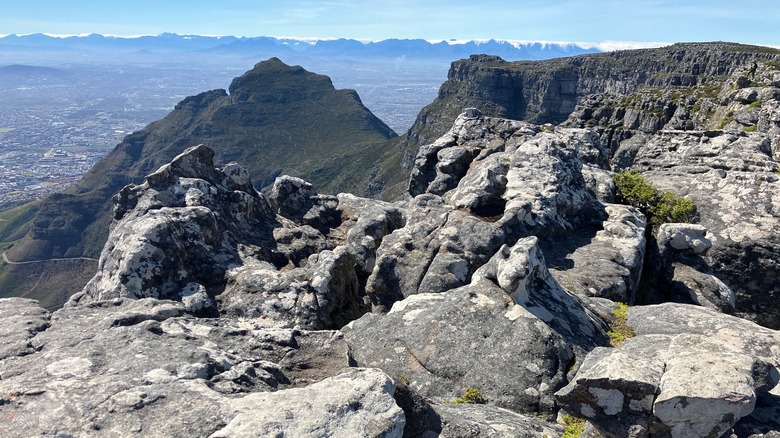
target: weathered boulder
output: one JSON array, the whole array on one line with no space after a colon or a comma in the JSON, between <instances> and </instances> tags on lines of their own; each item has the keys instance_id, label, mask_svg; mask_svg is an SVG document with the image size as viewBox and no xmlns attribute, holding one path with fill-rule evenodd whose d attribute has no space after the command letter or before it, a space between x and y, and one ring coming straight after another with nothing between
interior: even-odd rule
<instances>
[{"instance_id":1,"label":"weathered boulder","mask_svg":"<svg viewBox=\"0 0 780 438\"><path fill-rule=\"evenodd\" d=\"M356 260L343 245L331 250L324 250L309 256L306 267L280 271L268 263L254 263L235 268L228 272L226 290L217 297L221 313L225 315L255 318L266 326L309 329L338 328L367 312L371 308L364 303L356 271Z\"/></svg>"},{"instance_id":2,"label":"weathered boulder","mask_svg":"<svg viewBox=\"0 0 780 438\"><path fill-rule=\"evenodd\" d=\"M283 175L274 180L268 199L270 205L276 213L299 224L308 225L318 230L325 232L330 228L334 228L339 225L339 216L335 209L338 204L338 200L335 196L319 195L310 183L300 178Z\"/></svg>"},{"instance_id":3,"label":"weathered boulder","mask_svg":"<svg viewBox=\"0 0 780 438\"><path fill-rule=\"evenodd\" d=\"M608 298L615 301L630 303L634 301L642 272L646 245L645 232L647 226L645 216L635 208L617 204L605 204L604 208L607 218L603 222L580 227L569 234L567 238L549 238L542 246L551 265L550 270L558 282L571 291L591 296Z\"/></svg>"},{"instance_id":4,"label":"weathered boulder","mask_svg":"<svg viewBox=\"0 0 780 438\"><path fill-rule=\"evenodd\" d=\"M231 164L227 173L213 168L213 151L201 145L186 150L172 161L148 176L143 184L126 186L115 198L115 218L108 241L101 255L97 273L82 292L71 298L70 303L124 297L137 298L148 297L179 300L183 289L190 283L202 284L212 296L224 286L224 273L234 264L240 264L239 244L264 252L267 259L271 259L272 230L277 219L264 198L246 180L244 173Z\"/></svg>"},{"instance_id":5,"label":"weathered boulder","mask_svg":"<svg viewBox=\"0 0 780 438\"><path fill-rule=\"evenodd\" d=\"M670 303L661 305L633 307L629 312L629 323L638 336L627 340L618 348L597 348L590 353L572 381L556 394L556 399L566 411L587 419L598 432L609 437L630 436L721 437L742 418L749 417L755 409L761 394L767 394L780 380L780 351L776 348L778 337L777 332L738 318L700 307Z\"/></svg>"},{"instance_id":6,"label":"weathered boulder","mask_svg":"<svg viewBox=\"0 0 780 438\"><path fill-rule=\"evenodd\" d=\"M440 401L449 401L459 396L467 387L477 387L490 403L516 411L551 416L555 410L551 394L566 383L567 374L590 349L605 342L603 323L584 308L577 299L560 288L547 271L534 237L520 240L513 248L502 247L490 261L476 272L468 285L441 293L420 293L395 303L387 315L368 314L342 328L358 366L379 367L395 378L407 380L410 388L428 398Z\"/></svg>"},{"instance_id":7,"label":"weathered boulder","mask_svg":"<svg viewBox=\"0 0 780 438\"><path fill-rule=\"evenodd\" d=\"M629 349L630 344L626 343L625 348L618 349L599 347L589 353L573 380L564 388L556 393L556 400L565 410L578 417L585 418L605 436L621 437L636 436L647 436L652 416L653 404L664 370L664 361L649 355L639 355Z\"/></svg>"},{"instance_id":8,"label":"weathered boulder","mask_svg":"<svg viewBox=\"0 0 780 438\"><path fill-rule=\"evenodd\" d=\"M677 223L666 223L659 226L657 237L658 246L667 246L672 249L679 250L688 250L692 251L696 254L703 254L712 246L712 242L705 237L707 231L706 227L697 224Z\"/></svg>"},{"instance_id":9,"label":"weathered boulder","mask_svg":"<svg viewBox=\"0 0 780 438\"><path fill-rule=\"evenodd\" d=\"M256 191L246 171L234 162L220 170L213 167L213 152L204 146L190 148L149 176L143 184L126 186L116 199L116 216L107 245L102 254L98 272L83 291L70 299L69 305L122 297L137 298L150 297L183 301L187 312L198 315L228 315L256 318L266 326L311 329L338 328L369 310L359 275L361 271L355 255L366 258L365 252L354 246L336 246L337 238L328 234L342 224L338 198L318 195L308 182L292 177L280 177L273 186L270 206L262 194ZM362 241L363 235L352 239Z\"/></svg>"},{"instance_id":10,"label":"weathered boulder","mask_svg":"<svg viewBox=\"0 0 780 438\"><path fill-rule=\"evenodd\" d=\"M321 436L351 438L349 437L402 438L405 422L404 413L393 401L394 383L382 372L375 369L354 369L303 388L290 389L276 392L253 393L233 402L231 408L237 412L224 426L210 437L267 436L313 437Z\"/></svg>"}]
</instances>

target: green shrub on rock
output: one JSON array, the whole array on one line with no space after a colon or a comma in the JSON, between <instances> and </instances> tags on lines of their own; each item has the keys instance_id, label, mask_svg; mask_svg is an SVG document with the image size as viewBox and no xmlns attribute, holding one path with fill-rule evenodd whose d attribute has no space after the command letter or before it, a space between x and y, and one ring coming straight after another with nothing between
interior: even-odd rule
<instances>
[{"instance_id":1,"label":"green shrub on rock","mask_svg":"<svg viewBox=\"0 0 780 438\"><path fill-rule=\"evenodd\" d=\"M649 224L658 225L665 223L691 222L695 219L696 211L695 205L691 199L680 197L669 191L659 191L636 170L613 174L613 178L617 191L617 202L628 204L641 210L647 216Z\"/></svg>"}]
</instances>

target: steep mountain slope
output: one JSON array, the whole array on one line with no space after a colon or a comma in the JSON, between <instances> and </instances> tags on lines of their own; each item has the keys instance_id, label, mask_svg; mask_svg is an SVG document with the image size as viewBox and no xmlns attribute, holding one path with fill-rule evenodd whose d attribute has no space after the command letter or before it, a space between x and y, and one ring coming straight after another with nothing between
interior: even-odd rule
<instances>
[{"instance_id":1,"label":"steep mountain slope","mask_svg":"<svg viewBox=\"0 0 780 438\"><path fill-rule=\"evenodd\" d=\"M383 188L382 165L388 155L393 155L395 133L363 106L357 94L351 90L336 90L328 77L311 73L300 67L291 67L274 58L257 64L254 68L232 82L228 92L221 90L208 91L182 100L168 116L127 137L106 157L87 173L79 183L64 193L54 195L44 200L33 219L30 235L8 251L7 256L12 262L83 256L96 257L105 242L111 217L111 199L124 185L143 180L143 176L169 161L186 147L208 142L217 153L217 163L239 160L255 175L259 187L266 185L281 173L304 177L317 183L324 192L352 191L364 195L376 194ZM48 292L43 286L32 297L44 297ZM16 280L11 275L5 284L0 284L0 289L5 289Z\"/></svg>"}]
</instances>

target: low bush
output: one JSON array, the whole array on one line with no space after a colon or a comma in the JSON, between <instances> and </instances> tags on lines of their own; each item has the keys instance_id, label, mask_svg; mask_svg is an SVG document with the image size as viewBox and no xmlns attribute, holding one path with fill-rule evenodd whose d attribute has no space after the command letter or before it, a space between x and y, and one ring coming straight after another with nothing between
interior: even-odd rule
<instances>
[{"instance_id":1,"label":"low bush","mask_svg":"<svg viewBox=\"0 0 780 438\"><path fill-rule=\"evenodd\" d=\"M647 218L650 225L659 225L664 223L681 222L691 222L695 219L696 213L695 204L689 198L680 197L669 191L659 191L637 171L628 171L612 175L617 191L617 202L624 203L640 209Z\"/></svg>"}]
</instances>

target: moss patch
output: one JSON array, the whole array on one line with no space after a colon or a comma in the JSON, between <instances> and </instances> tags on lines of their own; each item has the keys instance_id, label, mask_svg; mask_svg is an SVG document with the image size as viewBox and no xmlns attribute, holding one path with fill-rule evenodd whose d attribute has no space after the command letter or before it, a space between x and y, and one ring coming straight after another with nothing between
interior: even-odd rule
<instances>
[{"instance_id":1,"label":"moss patch","mask_svg":"<svg viewBox=\"0 0 780 438\"><path fill-rule=\"evenodd\" d=\"M584 431L586 423L586 420L578 418L568 415L564 415L562 419L565 429L563 434L560 438L579 438Z\"/></svg>"},{"instance_id":2,"label":"moss patch","mask_svg":"<svg viewBox=\"0 0 780 438\"><path fill-rule=\"evenodd\" d=\"M468 387L464 392L462 396L452 401L453 404L483 404L487 403L487 399L484 397L479 389L475 387Z\"/></svg>"},{"instance_id":3,"label":"moss patch","mask_svg":"<svg viewBox=\"0 0 780 438\"><path fill-rule=\"evenodd\" d=\"M617 307L613 312L614 319L610 325L610 329L607 334L610 338L610 345L614 347L618 347L627 339L636 335L633 330L627 323L629 306L623 303L617 302Z\"/></svg>"}]
</instances>

